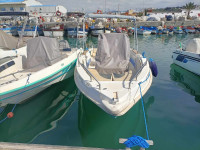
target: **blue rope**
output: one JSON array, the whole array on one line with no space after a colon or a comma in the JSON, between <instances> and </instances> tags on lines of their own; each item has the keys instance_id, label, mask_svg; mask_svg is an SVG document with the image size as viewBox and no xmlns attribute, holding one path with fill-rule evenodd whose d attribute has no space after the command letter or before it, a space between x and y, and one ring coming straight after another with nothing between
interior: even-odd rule
<instances>
[{"instance_id":1,"label":"blue rope","mask_svg":"<svg viewBox=\"0 0 200 150\"><path fill-rule=\"evenodd\" d=\"M0 121L0 125L2 123L7 119L8 119L7 115L5 118ZM12 112L13 112L16 106L16 104L15 104L11 111Z\"/></svg>"},{"instance_id":2,"label":"blue rope","mask_svg":"<svg viewBox=\"0 0 200 150\"><path fill-rule=\"evenodd\" d=\"M142 104L143 111L145 124L146 129L147 139L149 140L148 130L146 118L144 106L143 98L141 90L141 86L140 85L145 82L147 81L150 76L150 72L148 76L144 81L143 81L139 83L140 92Z\"/></svg>"},{"instance_id":3,"label":"blue rope","mask_svg":"<svg viewBox=\"0 0 200 150\"><path fill-rule=\"evenodd\" d=\"M143 148L149 148L149 145L144 138L141 138L143 137L133 135L132 137L128 138L128 140L123 143L127 146L126 147L132 148L131 147L135 146L139 146Z\"/></svg>"},{"instance_id":4,"label":"blue rope","mask_svg":"<svg viewBox=\"0 0 200 150\"><path fill-rule=\"evenodd\" d=\"M4 122L8 117L6 117L0 121L0 124Z\"/></svg>"},{"instance_id":5,"label":"blue rope","mask_svg":"<svg viewBox=\"0 0 200 150\"><path fill-rule=\"evenodd\" d=\"M28 74L28 78L26 82L25 86L29 83L29 79L31 74ZM0 125L2 123L7 119L8 119L7 115L5 118L0 121ZM15 104L11 111L12 113L16 107L16 104Z\"/></svg>"}]
</instances>

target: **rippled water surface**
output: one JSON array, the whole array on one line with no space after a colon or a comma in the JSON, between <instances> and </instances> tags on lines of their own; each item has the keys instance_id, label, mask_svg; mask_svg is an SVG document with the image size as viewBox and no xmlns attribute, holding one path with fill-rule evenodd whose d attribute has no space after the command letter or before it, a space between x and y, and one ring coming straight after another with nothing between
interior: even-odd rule
<instances>
[{"instance_id":1,"label":"rippled water surface","mask_svg":"<svg viewBox=\"0 0 200 150\"><path fill-rule=\"evenodd\" d=\"M14 117L0 124L0 141L9 142L34 143L41 144L66 145L71 146L99 147L104 148L124 148L124 144L118 144L119 138L126 138L134 135L138 135L146 138L146 134L141 101L140 101L130 110L123 116L115 118L107 114L99 108L84 96L78 92L72 77L60 83L54 85L28 100L22 104L16 106L14 113ZM191 39L195 37L200 37L200 35L162 35L160 36L153 35L149 36L138 36L139 52L145 52L146 57L153 58L157 64L159 73L157 78L154 78L152 85L144 97L148 128L150 139L154 140L154 145L149 149L156 150L200 150L200 77L171 63L172 61L172 51L179 47L180 42L184 45ZM0 115L0 120L12 109L13 105L8 105ZM97 38L89 38L86 45L97 45ZM68 39L72 46L76 45L75 39ZM133 47L133 37L130 37L131 44Z\"/></svg>"}]
</instances>

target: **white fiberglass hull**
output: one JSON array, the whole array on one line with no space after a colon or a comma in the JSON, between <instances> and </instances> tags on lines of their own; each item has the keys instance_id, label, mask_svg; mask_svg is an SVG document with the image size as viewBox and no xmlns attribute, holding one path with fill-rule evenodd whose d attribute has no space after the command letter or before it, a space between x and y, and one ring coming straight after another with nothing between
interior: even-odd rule
<instances>
[{"instance_id":1,"label":"white fiberglass hull","mask_svg":"<svg viewBox=\"0 0 200 150\"><path fill-rule=\"evenodd\" d=\"M35 33L35 31L24 31L23 34L24 37L33 37ZM22 31L18 31L18 35L21 35L22 33ZM36 35L34 36L38 36L38 32L36 30Z\"/></svg>"},{"instance_id":2,"label":"white fiberglass hull","mask_svg":"<svg viewBox=\"0 0 200 150\"><path fill-rule=\"evenodd\" d=\"M96 29L98 30L93 29L91 32L91 35L94 36L98 36L100 34L104 33L104 30L102 29Z\"/></svg>"},{"instance_id":3,"label":"white fiberglass hull","mask_svg":"<svg viewBox=\"0 0 200 150\"><path fill-rule=\"evenodd\" d=\"M3 81L0 78L1 85L0 83L1 88L0 97L0 103L1 105L10 104L16 104L20 103L29 98L35 95L51 85L55 83L59 82L72 76L74 71L74 67L77 59L77 52L75 52L66 58L58 62L53 65L43 69L37 72L27 72L27 73L24 78L15 81L13 76L13 81L9 83L10 82Z\"/></svg>"},{"instance_id":4,"label":"white fiberglass hull","mask_svg":"<svg viewBox=\"0 0 200 150\"><path fill-rule=\"evenodd\" d=\"M175 51L174 51L172 56L173 58L173 62L178 65L190 71L191 72L196 73L194 74L200 75L200 55L198 54L193 53L185 51L177 50Z\"/></svg>"},{"instance_id":5,"label":"white fiberglass hull","mask_svg":"<svg viewBox=\"0 0 200 150\"><path fill-rule=\"evenodd\" d=\"M42 31L44 32L44 36L49 37L63 37L64 35L64 31Z\"/></svg>"},{"instance_id":6,"label":"white fiberglass hull","mask_svg":"<svg viewBox=\"0 0 200 150\"><path fill-rule=\"evenodd\" d=\"M124 114L139 101L141 97L140 93L139 82L145 81L141 86L142 95L144 95L150 87L152 83L152 74L147 61L147 63L137 77L137 79L132 81L131 84L130 83L130 81L99 81L101 85L100 89L98 83L93 79L91 82L89 76L81 66L77 62L75 70L74 75L75 82L80 91L93 102L102 109L109 114L115 116L120 116ZM118 97L116 100L114 97L114 93L117 93Z\"/></svg>"},{"instance_id":7,"label":"white fiberglass hull","mask_svg":"<svg viewBox=\"0 0 200 150\"><path fill-rule=\"evenodd\" d=\"M138 29L137 34L142 35L150 35L151 33L151 31L143 30L139 30Z\"/></svg>"}]
</instances>

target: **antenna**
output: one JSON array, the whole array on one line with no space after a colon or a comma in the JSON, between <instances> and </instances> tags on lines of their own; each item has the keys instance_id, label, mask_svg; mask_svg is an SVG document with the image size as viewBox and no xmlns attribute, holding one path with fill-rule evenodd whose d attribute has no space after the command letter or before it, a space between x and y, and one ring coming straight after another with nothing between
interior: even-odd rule
<instances>
[{"instance_id":1,"label":"antenna","mask_svg":"<svg viewBox=\"0 0 200 150\"><path fill-rule=\"evenodd\" d=\"M106 12L106 0L105 1L105 14Z\"/></svg>"}]
</instances>

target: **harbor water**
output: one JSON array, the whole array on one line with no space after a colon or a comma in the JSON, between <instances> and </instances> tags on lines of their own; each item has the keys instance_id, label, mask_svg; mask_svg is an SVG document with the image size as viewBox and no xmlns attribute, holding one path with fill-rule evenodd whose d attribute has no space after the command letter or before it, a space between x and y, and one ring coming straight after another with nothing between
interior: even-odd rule
<instances>
[{"instance_id":1,"label":"harbor water","mask_svg":"<svg viewBox=\"0 0 200 150\"><path fill-rule=\"evenodd\" d=\"M17 105L14 111L14 117L6 120L0 124L0 142L32 143L37 144L63 145L72 146L95 147L103 148L122 149L126 147L122 144L119 144L119 138L127 138L136 135L146 138L146 133L141 100L124 115L119 117L114 117L107 114L79 92L72 78L63 81L51 86L37 95L29 99L23 103ZM172 57L172 51L179 48L180 42L183 47L191 38L200 37L200 34L184 34L182 35L160 35L138 36L139 53L145 52L145 56L149 58L153 58L156 62L158 69L158 76L153 79L152 85L148 91L143 97L144 101L149 134L150 139L154 141L154 145L149 148L151 150L200 150L200 77L180 67L173 64ZM0 111L0 119L2 120L12 109L14 105L9 105ZM97 37L89 37L86 42L86 46L97 45ZM77 44L76 39L67 39L73 47ZM130 37L131 47L133 47L133 37Z\"/></svg>"}]
</instances>

